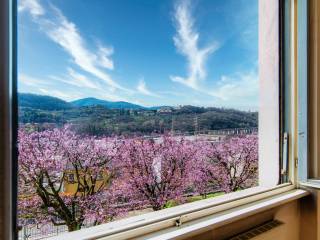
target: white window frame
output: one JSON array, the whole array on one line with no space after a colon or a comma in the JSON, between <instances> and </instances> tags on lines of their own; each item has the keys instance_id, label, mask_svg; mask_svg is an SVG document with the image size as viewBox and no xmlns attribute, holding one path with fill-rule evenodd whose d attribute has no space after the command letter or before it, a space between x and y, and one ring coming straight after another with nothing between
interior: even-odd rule
<instances>
[{"instance_id":1,"label":"white window frame","mask_svg":"<svg viewBox=\"0 0 320 240\"><path fill-rule=\"evenodd\" d=\"M70 233L63 234L51 239L95 239L97 238L110 239L120 235L119 239L124 239L129 236L132 237L150 233L177 226L177 228L181 225L209 216L213 216L218 213L223 215L227 211L232 211L232 209L250 204L254 206L260 201L265 201L264 209L275 206L270 199L277 199L278 204L304 196L308 193L300 190L296 190L296 175L294 169L295 164L296 140L297 107L292 103L290 114L292 133L289 149L290 154L289 161L291 168L289 178L289 183L273 186L277 183L269 181L270 176L266 175L264 169L273 168L272 177L279 166L275 165L279 158L279 153L270 153L270 149L262 149L260 153L264 154L268 152L259 163L260 173L260 180L263 184L257 187L251 188L210 199L201 200L196 202L186 204L121 220L104 224ZM15 208L13 207L11 213L10 217L0 218L9 221L6 226L13 231L7 234L5 239L15 239L16 231L14 222ZM287 0L292 3L290 10L292 14L291 35L291 42L296 44L296 34L294 22L295 14L295 5L293 0ZM11 14L10 19L14 22L16 7L15 1L3 0L0 5L5 5L10 3L12 8L10 11ZM278 111L279 101L276 107L274 99L269 110L273 120L273 124L275 124L277 117L275 110ZM275 134L270 137L264 139L278 149L280 140L274 139ZM291 77L292 81L291 88L293 94L297 88L294 73L294 67L291 67L292 73ZM277 5L279 0L259 0L260 7L264 4ZM16 80L16 69L12 69L12 76L4 79L6 83L11 83L11 77ZM11 165L12 156L6 156L6 165L11 167L11 172L15 171ZM293 59L296 58L293 47L289 58ZM274 58L272 64L268 68L275 66L275 63L279 65L279 61ZM10 189L17 190L10 185L15 182L15 180L11 180L8 185ZM297 101L296 95L292 94L293 103ZM260 136L265 136L269 134L263 130ZM15 198L10 197L10 205L13 206L12 202ZM15 59L10 59L9 61L15 65ZM274 160L271 164L267 164L269 159ZM11 144L12 139L5 139ZM2 32L8 33L8 28ZM13 45L15 45L15 38L14 34ZM6 98L12 100L11 95ZM254 207L248 211L255 211ZM15 31L15 26L10 27ZM8 90L4 87L2 91Z\"/></svg>"},{"instance_id":2,"label":"white window frame","mask_svg":"<svg viewBox=\"0 0 320 240\"><path fill-rule=\"evenodd\" d=\"M66 233L53 237L48 240L91 239L115 239L119 240L140 237L143 239L149 239L142 236L152 233L161 239L173 239L164 237L161 232L171 228L178 230L182 227L187 226L194 221L200 221L204 218L219 214L220 219L217 219L216 225L225 224L226 219L225 212L232 211L237 208L242 210L247 216L256 213L261 212L287 202L306 196L308 192L301 190L297 190L293 184L287 183L272 188L262 187L255 187L232 193L216 197L212 199L207 199L185 204L170 208L144 214L100 225L82 229L77 231ZM192 229L189 233L201 230L201 224L200 227ZM255 205L263 203L263 207ZM271 204L270 200L275 200Z\"/></svg>"},{"instance_id":3,"label":"white window frame","mask_svg":"<svg viewBox=\"0 0 320 240\"><path fill-rule=\"evenodd\" d=\"M317 134L315 133L311 133L309 129L309 121L308 116L310 116L309 95L310 93L309 87L310 81L315 81L315 79L310 79L309 72L309 56L308 52L309 48L308 44L309 40L309 23L310 19L309 14L309 1L298 0L298 28L297 39L299 48L298 49L298 64L297 68L298 76L298 96L299 100L298 105L299 112L298 123L298 152L297 163L298 167L297 178L298 185L304 187L308 187L316 189L320 189L320 179L318 178L316 179L310 178L309 172L309 168L314 168L310 160L309 148L310 144L315 144L309 141L311 134ZM314 159L312 160L316 161L319 159Z\"/></svg>"},{"instance_id":4,"label":"white window frame","mask_svg":"<svg viewBox=\"0 0 320 240\"><path fill-rule=\"evenodd\" d=\"M298 3L298 38L297 40L299 45L298 52L298 64L297 68L298 76L298 96L299 100L298 105L298 115L299 113L298 122L298 163L298 177L299 181L303 182L307 181L308 177L308 161L307 163L308 155L308 95L308 35L308 1L303 1L299 0Z\"/></svg>"}]
</instances>

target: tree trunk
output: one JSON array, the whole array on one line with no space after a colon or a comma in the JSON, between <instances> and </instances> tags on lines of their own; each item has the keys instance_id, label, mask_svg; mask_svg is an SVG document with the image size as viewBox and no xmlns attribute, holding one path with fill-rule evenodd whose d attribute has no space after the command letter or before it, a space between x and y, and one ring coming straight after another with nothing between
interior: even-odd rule
<instances>
[{"instance_id":1,"label":"tree trunk","mask_svg":"<svg viewBox=\"0 0 320 240\"><path fill-rule=\"evenodd\" d=\"M71 223L67 223L68 230L69 232L79 230L81 229L82 224L77 222L69 222Z\"/></svg>"},{"instance_id":2,"label":"tree trunk","mask_svg":"<svg viewBox=\"0 0 320 240\"><path fill-rule=\"evenodd\" d=\"M163 206L162 206L158 204L152 204L152 208L155 212L156 211L163 209Z\"/></svg>"}]
</instances>

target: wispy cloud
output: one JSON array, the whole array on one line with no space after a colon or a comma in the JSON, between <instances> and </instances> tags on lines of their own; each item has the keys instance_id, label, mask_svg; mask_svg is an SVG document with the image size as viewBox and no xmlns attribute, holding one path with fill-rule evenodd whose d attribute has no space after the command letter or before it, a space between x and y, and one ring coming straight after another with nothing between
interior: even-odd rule
<instances>
[{"instance_id":1,"label":"wispy cloud","mask_svg":"<svg viewBox=\"0 0 320 240\"><path fill-rule=\"evenodd\" d=\"M114 64L111 58L111 54L112 55L114 50L113 49L112 47L106 47L101 45L99 46L98 57L98 64L102 67L112 70L114 69Z\"/></svg>"},{"instance_id":2,"label":"wispy cloud","mask_svg":"<svg viewBox=\"0 0 320 240\"><path fill-rule=\"evenodd\" d=\"M176 6L175 11L175 25L177 33L173 38L175 46L180 53L187 58L188 64L188 76L184 78L179 76L170 76L172 81L179 82L188 86L195 89L199 89L199 83L206 77L206 73L205 64L208 57L213 52L218 49L219 45L217 42L215 42L206 47L202 48L199 47L199 33L195 29L194 24L194 20L190 12L191 4L190 0L180 0Z\"/></svg>"},{"instance_id":3,"label":"wispy cloud","mask_svg":"<svg viewBox=\"0 0 320 240\"><path fill-rule=\"evenodd\" d=\"M72 91L68 90L68 93L58 90L54 88L54 83L48 78L39 78L22 73L18 73L18 81L19 87L18 85L19 90L22 89L26 89L26 88L23 88L23 85L27 86L28 92L37 94L41 93L42 94L53 96L61 98L65 100L70 100L76 98L80 96L78 92L73 89Z\"/></svg>"},{"instance_id":4,"label":"wispy cloud","mask_svg":"<svg viewBox=\"0 0 320 240\"><path fill-rule=\"evenodd\" d=\"M68 68L68 74L72 83L79 87L86 87L94 89L100 89L101 87L100 85L96 83L91 80L90 80L85 76L77 72L71 68Z\"/></svg>"},{"instance_id":5,"label":"wispy cloud","mask_svg":"<svg viewBox=\"0 0 320 240\"><path fill-rule=\"evenodd\" d=\"M142 77L139 81L137 88L137 91L145 95L146 95L154 97L162 97L159 94L155 93L148 89L145 82L143 78Z\"/></svg>"},{"instance_id":6,"label":"wispy cloud","mask_svg":"<svg viewBox=\"0 0 320 240\"><path fill-rule=\"evenodd\" d=\"M246 73L238 73L233 76L222 76L220 80L217 82L212 91L207 91L208 94L215 97L219 99L226 104L230 103L233 104L242 102L250 105L252 100L257 100L258 96L259 85L259 81L258 74L256 70L252 70Z\"/></svg>"},{"instance_id":7,"label":"wispy cloud","mask_svg":"<svg viewBox=\"0 0 320 240\"><path fill-rule=\"evenodd\" d=\"M173 38L176 47L179 53L186 57L188 65L187 77L175 76L170 76L171 80L177 82L181 83L195 90L200 94L213 97L214 104L225 106L251 106L253 101L257 103L258 95L258 90L259 84L257 69L247 70L230 75L224 75L220 77L220 80L215 81L213 88L200 84L207 78L206 62L209 56L215 52L221 45L217 42L213 42L207 46L203 47L199 47L199 41L200 35L195 26L195 21L191 13L192 7L190 0L178 0L175 10L174 19L175 20L176 34ZM255 29L248 29L248 31L244 37L250 37Z\"/></svg>"},{"instance_id":8,"label":"wispy cloud","mask_svg":"<svg viewBox=\"0 0 320 240\"><path fill-rule=\"evenodd\" d=\"M20 0L18 6L18 11L21 12L26 11L30 12L30 13L33 17L37 17L45 14L45 10L44 9L37 0Z\"/></svg>"},{"instance_id":9,"label":"wispy cloud","mask_svg":"<svg viewBox=\"0 0 320 240\"><path fill-rule=\"evenodd\" d=\"M67 74L62 76L49 76L41 78L36 77L25 74L20 72L18 75L19 90L37 94L41 93L42 94L58 97L68 101L77 99L81 98L94 96L103 99L113 101L131 101L124 97L120 97L107 90L103 91L99 91L99 85L93 85L93 82L90 81L83 75L70 68ZM59 83L65 83L62 85Z\"/></svg>"},{"instance_id":10,"label":"wispy cloud","mask_svg":"<svg viewBox=\"0 0 320 240\"><path fill-rule=\"evenodd\" d=\"M158 93L166 95L170 95L178 97L183 97L187 96L186 93L180 92L182 91L174 90L164 90L166 91L161 91Z\"/></svg>"},{"instance_id":11,"label":"wispy cloud","mask_svg":"<svg viewBox=\"0 0 320 240\"><path fill-rule=\"evenodd\" d=\"M36 87L40 85L46 84L44 85L50 85L50 82L46 81L43 81L43 79L39 79L22 73L19 73L18 76L18 83L21 83L27 85L27 86Z\"/></svg>"},{"instance_id":12,"label":"wispy cloud","mask_svg":"<svg viewBox=\"0 0 320 240\"><path fill-rule=\"evenodd\" d=\"M75 24L67 19L59 9L51 4L47 11L50 11L50 18L48 14L44 15L44 8L36 0L23 0L33 2L32 6L24 9L29 11L31 15L37 15L37 18L34 18L34 21L39 24L42 30L46 33L49 38L63 48L70 56L75 64L88 73L102 80L110 86L108 87L114 90L118 89L130 92L130 90L125 88L116 82L105 70L114 70L114 63L111 57L114 51L112 47L107 47L100 44L99 45L95 52L90 50L86 45L85 40L81 35L79 30ZM37 9L42 9L42 13L40 10L34 10L38 5Z\"/></svg>"},{"instance_id":13,"label":"wispy cloud","mask_svg":"<svg viewBox=\"0 0 320 240\"><path fill-rule=\"evenodd\" d=\"M85 71L105 81L110 87L123 90L126 90L112 79L111 76L101 69L101 67L106 69L113 70L114 68L113 62L110 56L113 51L109 50L111 48L101 47L100 48L97 55L91 51L85 46L85 42L75 24L71 22L62 14L60 10L54 7L54 11L56 14L56 18L52 21L46 23L43 29L46 33L51 39L62 47L66 52L70 54L76 64Z\"/></svg>"},{"instance_id":14,"label":"wispy cloud","mask_svg":"<svg viewBox=\"0 0 320 240\"><path fill-rule=\"evenodd\" d=\"M67 74L63 75L62 77L53 75L48 76L51 78L51 79L59 81L70 85L75 86L79 88L89 88L97 90L99 90L102 88L100 84L96 82L84 75L74 70L73 68L69 67L67 69Z\"/></svg>"},{"instance_id":15,"label":"wispy cloud","mask_svg":"<svg viewBox=\"0 0 320 240\"><path fill-rule=\"evenodd\" d=\"M71 96L71 94L67 94L61 91L57 90L47 89L43 88L39 88L39 91L43 94L53 96L59 98L61 98L68 101L72 100L75 95L74 92Z\"/></svg>"}]
</instances>

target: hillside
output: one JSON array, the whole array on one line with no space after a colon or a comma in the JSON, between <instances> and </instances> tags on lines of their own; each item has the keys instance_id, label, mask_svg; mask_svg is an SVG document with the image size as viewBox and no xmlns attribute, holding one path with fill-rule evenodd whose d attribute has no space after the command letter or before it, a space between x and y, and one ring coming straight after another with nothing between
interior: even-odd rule
<instances>
[{"instance_id":1,"label":"hillside","mask_svg":"<svg viewBox=\"0 0 320 240\"><path fill-rule=\"evenodd\" d=\"M126 109L126 105L122 105L118 108L107 107L99 103L104 103L107 101L89 98L72 105L62 100L53 102L53 106L41 103L32 103L20 105L19 112L19 120L20 124L36 123L46 127L49 123L56 126L60 126L67 123L71 123L77 132L86 134L97 135L147 135L155 133L162 133L173 130L182 133L193 132L196 128L199 130L210 130L236 128L257 127L258 121L258 112L249 112L236 110L210 107L210 108L190 106L185 106L174 108L169 106L153 108L135 108L137 104L131 109ZM60 109L56 109L56 103L64 103ZM86 104L90 106L81 106ZM46 110L45 106L49 107Z\"/></svg>"},{"instance_id":2,"label":"hillside","mask_svg":"<svg viewBox=\"0 0 320 240\"><path fill-rule=\"evenodd\" d=\"M98 99L94 98L84 98L82 99L76 100L71 102L71 104L78 107L91 106L101 106L112 109L145 109L142 106L134 104L128 102L120 101L114 102L103 100Z\"/></svg>"},{"instance_id":3,"label":"hillside","mask_svg":"<svg viewBox=\"0 0 320 240\"><path fill-rule=\"evenodd\" d=\"M69 109L73 107L72 104L58 98L49 96L40 95L25 93L19 93L18 96L19 107L24 107L43 110L47 110L49 111L54 110L58 110Z\"/></svg>"}]
</instances>

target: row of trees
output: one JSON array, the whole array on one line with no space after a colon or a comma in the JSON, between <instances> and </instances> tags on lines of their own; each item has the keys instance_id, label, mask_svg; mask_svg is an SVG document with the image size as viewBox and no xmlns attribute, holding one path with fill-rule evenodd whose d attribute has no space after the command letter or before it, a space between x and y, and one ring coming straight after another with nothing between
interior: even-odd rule
<instances>
[{"instance_id":1,"label":"row of trees","mask_svg":"<svg viewBox=\"0 0 320 240\"><path fill-rule=\"evenodd\" d=\"M70 231L80 229L86 220L97 224L111 220L115 217L137 208L151 207L155 210L163 209L169 201L184 202L189 194L199 194L205 197L207 193L215 191L230 192L256 185L258 163L257 158L258 143L256 135L251 135L231 138L221 143L212 143L199 140L189 141L185 139L166 135L156 140L140 138L98 138L90 136L81 136L76 134L68 128L29 132L23 128L19 132L19 218L21 226L27 224L28 220L33 219L38 223L51 222L56 225L67 225ZM76 186L74 191L67 193L64 189L70 173L74 174L73 184Z\"/></svg>"},{"instance_id":2,"label":"row of trees","mask_svg":"<svg viewBox=\"0 0 320 240\"><path fill-rule=\"evenodd\" d=\"M81 134L97 135L101 136L126 135L124 136L159 134L172 130L183 133L192 132L197 128L203 130L231 129L232 128L248 128L257 127L258 121L258 112L248 112L229 109L209 108L204 108L189 106L184 106L178 109L172 109L172 112L164 113L159 112L155 109L142 109L138 110L128 109L111 109L101 106L76 107L59 109L59 103L51 104L44 99L44 105L49 104L47 107L38 106L37 102L42 102L42 100L38 101L33 105L24 99L23 104L19 104L19 123L23 125L26 124L32 124L45 125L49 123L59 127L67 123L72 123L75 130ZM195 119L198 123L195 127Z\"/></svg>"}]
</instances>

